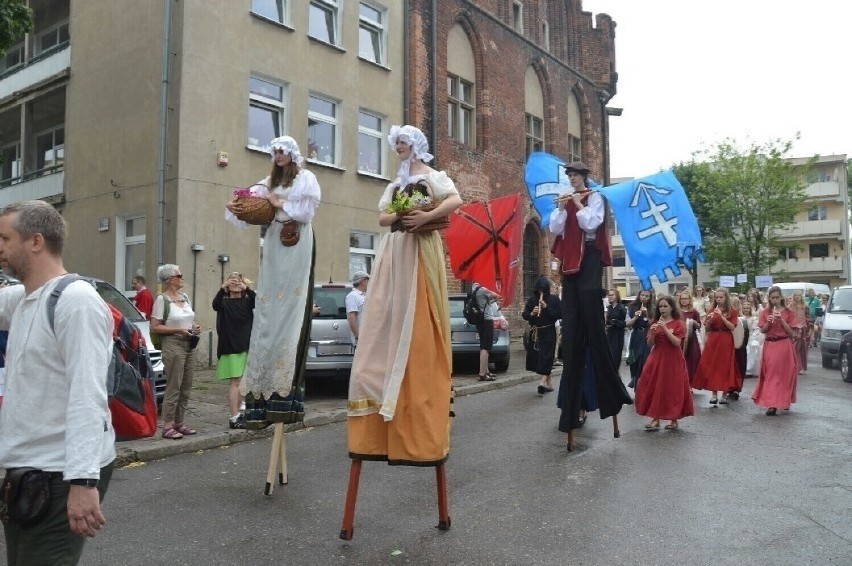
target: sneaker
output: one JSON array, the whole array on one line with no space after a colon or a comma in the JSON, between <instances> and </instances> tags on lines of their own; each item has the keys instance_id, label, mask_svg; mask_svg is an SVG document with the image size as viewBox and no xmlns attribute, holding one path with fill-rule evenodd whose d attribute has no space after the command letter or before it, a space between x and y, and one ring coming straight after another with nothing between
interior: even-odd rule
<instances>
[{"instance_id":1,"label":"sneaker","mask_svg":"<svg viewBox=\"0 0 852 566\"><path fill-rule=\"evenodd\" d=\"M245 420L243 414L238 414L237 416L229 419L229 425L230 429L246 429Z\"/></svg>"}]
</instances>

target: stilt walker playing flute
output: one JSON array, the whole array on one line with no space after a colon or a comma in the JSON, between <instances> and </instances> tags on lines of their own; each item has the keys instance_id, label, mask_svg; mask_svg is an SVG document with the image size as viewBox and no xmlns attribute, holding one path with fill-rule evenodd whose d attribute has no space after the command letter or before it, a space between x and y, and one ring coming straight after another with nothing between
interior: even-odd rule
<instances>
[{"instance_id":1,"label":"stilt walker playing flute","mask_svg":"<svg viewBox=\"0 0 852 566\"><path fill-rule=\"evenodd\" d=\"M565 168L573 191L556 199L558 206L551 214L549 228L556 236L551 252L561 262L562 284L562 300L563 370L557 403L561 410L558 429L568 434L567 450L572 452L576 447L573 430L581 427L580 413L586 349L590 349L601 420L613 416L614 437L619 438L617 415L624 404L632 404L632 400L620 378L611 358L605 333L603 307L601 301L602 267L611 265L610 239L606 229L606 208L601 194L588 188L589 167L580 162L571 162Z\"/></svg>"}]
</instances>

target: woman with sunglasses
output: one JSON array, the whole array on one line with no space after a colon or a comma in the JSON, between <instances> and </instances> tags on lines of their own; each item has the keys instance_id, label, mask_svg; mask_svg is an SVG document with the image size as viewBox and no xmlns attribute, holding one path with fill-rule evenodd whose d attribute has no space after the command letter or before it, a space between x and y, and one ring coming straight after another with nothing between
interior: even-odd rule
<instances>
[{"instance_id":1,"label":"woman with sunglasses","mask_svg":"<svg viewBox=\"0 0 852 566\"><path fill-rule=\"evenodd\" d=\"M182 290L184 282L180 267L173 264L164 264L157 269L157 276L164 291L155 300L150 323L150 331L162 335L161 351L167 383L161 411L163 418L163 438L177 440L185 436L197 433L183 422L193 381L196 362L194 349L201 328L194 323L195 315L188 297Z\"/></svg>"}]
</instances>

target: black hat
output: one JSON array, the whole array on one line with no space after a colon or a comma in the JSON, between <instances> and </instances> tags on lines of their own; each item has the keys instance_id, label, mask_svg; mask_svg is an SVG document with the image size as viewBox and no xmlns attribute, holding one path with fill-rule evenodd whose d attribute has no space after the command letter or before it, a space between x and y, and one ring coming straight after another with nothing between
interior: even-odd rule
<instances>
[{"instance_id":1,"label":"black hat","mask_svg":"<svg viewBox=\"0 0 852 566\"><path fill-rule=\"evenodd\" d=\"M579 161L576 161L566 164L565 166L566 173L574 172L579 173L582 175L588 175L590 170L588 166L583 163Z\"/></svg>"}]
</instances>

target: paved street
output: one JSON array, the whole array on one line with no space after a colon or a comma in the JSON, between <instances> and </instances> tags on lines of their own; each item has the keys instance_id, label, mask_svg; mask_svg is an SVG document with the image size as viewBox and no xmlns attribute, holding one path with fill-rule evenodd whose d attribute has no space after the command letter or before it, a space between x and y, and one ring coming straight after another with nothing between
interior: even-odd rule
<instances>
[{"instance_id":1,"label":"paved street","mask_svg":"<svg viewBox=\"0 0 852 566\"><path fill-rule=\"evenodd\" d=\"M613 440L609 422L591 418L580 436L581 450L567 454L564 435L556 431L554 396L537 396L534 382L458 398L448 470L452 530L439 532L433 469L393 468L381 463L364 463L353 541L338 540L349 465L343 422L309 428L287 435L291 482L268 496L262 495L270 443L268 437L209 451L185 454L117 470L105 504L107 530L87 546L83 564L270 564L849 564L852 553L852 386L840 382L838 370L819 369L815 350L811 352L811 371L800 379L798 405L774 418L765 416L747 397L726 407L709 408L706 393L696 393L697 416L683 420L680 431L647 433L641 428L646 420L627 410L621 414L622 438ZM756 385L754 379L746 381L746 394Z\"/></svg>"}]
</instances>

